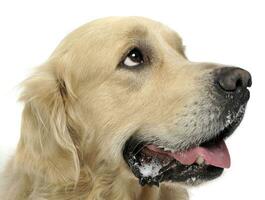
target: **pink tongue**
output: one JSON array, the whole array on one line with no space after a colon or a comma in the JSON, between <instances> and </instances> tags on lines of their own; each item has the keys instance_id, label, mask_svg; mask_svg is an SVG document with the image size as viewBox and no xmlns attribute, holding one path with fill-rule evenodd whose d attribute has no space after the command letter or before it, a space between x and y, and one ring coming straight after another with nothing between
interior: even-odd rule
<instances>
[{"instance_id":1,"label":"pink tongue","mask_svg":"<svg viewBox=\"0 0 265 200\"><path fill-rule=\"evenodd\" d=\"M209 147L196 147L188 150L184 152L177 152L173 153L167 152L166 153L168 156L173 157L180 162L185 165L190 165L196 162L197 158L200 156L204 158L205 162L205 164L211 165L222 168L229 168L230 166L230 156L228 150L224 141L222 141L217 144L213 146ZM157 151L159 150L153 145L148 145L148 148L154 151L161 152L161 150Z\"/></svg>"}]
</instances>

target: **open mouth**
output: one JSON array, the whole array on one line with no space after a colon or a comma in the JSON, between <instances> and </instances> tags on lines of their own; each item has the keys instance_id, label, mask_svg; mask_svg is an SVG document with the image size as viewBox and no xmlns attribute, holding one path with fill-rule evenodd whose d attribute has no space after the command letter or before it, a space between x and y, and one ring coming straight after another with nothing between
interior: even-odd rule
<instances>
[{"instance_id":1,"label":"open mouth","mask_svg":"<svg viewBox=\"0 0 265 200\"><path fill-rule=\"evenodd\" d=\"M222 130L214 137L196 146L190 146L187 150L181 151L170 149L163 147L156 142L141 140L139 136L132 136L126 143L124 147L123 154L125 160L136 177L138 178L141 185L155 185L159 186L159 183L164 181L179 182L192 185L200 183L204 181L211 180L221 175L224 169L230 167L230 156L227 148L224 139L231 135L232 133L240 123L243 117L244 112L239 112L239 114Z\"/></svg>"}]
</instances>

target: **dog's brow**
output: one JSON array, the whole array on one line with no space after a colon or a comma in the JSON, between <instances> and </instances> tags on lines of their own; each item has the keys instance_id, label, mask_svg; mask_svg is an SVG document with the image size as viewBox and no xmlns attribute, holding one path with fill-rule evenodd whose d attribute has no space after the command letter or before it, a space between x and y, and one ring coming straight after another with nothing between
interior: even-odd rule
<instances>
[{"instance_id":1,"label":"dog's brow","mask_svg":"<svg viewBox=\"0 0 265 200\"><path fill-rule=\"evenodd\" d=\"M143 38L145 38L147 36L147 32L148 33L146 28L144 27L134 26L136 27L131 28L126 34L127 37L132 38L138 37Z\"/></svg>"}]
</instances>

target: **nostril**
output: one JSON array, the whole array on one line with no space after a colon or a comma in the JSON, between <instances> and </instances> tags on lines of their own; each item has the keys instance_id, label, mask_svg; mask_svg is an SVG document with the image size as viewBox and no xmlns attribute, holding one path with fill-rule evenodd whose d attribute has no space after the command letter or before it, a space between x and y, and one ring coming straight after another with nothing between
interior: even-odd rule
<instances>
[{"instance_id":1,"label":"nostril","mask_svg":"<svg viewBox=\"0 0 265 200\"><path fill-rule=\"evenodd\" d=\"M222 90L228 92L232 92L236 90L237 86L237 82L232 82L231 80L227 80L223 81L225 80L222 80L218 81L218 84ZM240 82L239 83L240 85Z\"/></svg>"},{"instance_id":2,"label":"nostril","mask_svg":"<svg viewBox=\"0 0 265 200\"><path fill-rule=\"evenodd\" d=\"M243 81L240 79L239 78L236 82L235 89L243 86Z\"/></svg>"}]
</instances>

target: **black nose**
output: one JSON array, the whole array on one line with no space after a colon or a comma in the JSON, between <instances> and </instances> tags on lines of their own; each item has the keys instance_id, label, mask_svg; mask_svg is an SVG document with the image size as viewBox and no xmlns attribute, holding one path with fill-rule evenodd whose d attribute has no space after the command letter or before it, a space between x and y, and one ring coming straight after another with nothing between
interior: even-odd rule
<instances>
[{"instance_id":1,"label":"black nose","mask_svg":"<svg viewBox=\"0 0 265 200\"><path fill-rule=\"evenodd\" d=\"M216 83L220 86L223 91L228 92L233 92L239 90L241 91L243 88L243 90L252 85L252 83L251 76L249 72L240 68L232 67L224 67L216 70Z\"/></svg>"}]
</instances>

